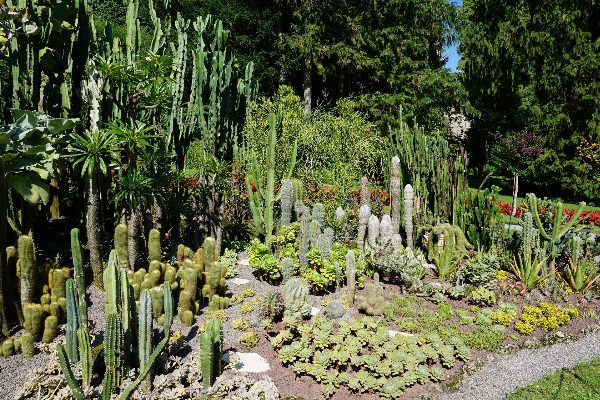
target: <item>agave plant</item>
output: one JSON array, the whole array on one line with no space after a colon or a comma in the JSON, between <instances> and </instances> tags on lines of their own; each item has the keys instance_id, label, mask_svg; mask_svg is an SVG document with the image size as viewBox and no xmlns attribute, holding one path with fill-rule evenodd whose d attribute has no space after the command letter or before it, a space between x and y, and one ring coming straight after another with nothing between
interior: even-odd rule
<instances>
[{"instance_id":1,"label":"agave plant","mask_svg":"<svg viewBox=\"0 0 600 400\"><path fill-rule=\"evenodd\" d=\"M579 257L569 256L569 264L563 272L563 278L565 281L574 292L583 292L592 287L600 276L600 270L595 262L587 257L577 258Z\"/></svg>"}]
</instances>

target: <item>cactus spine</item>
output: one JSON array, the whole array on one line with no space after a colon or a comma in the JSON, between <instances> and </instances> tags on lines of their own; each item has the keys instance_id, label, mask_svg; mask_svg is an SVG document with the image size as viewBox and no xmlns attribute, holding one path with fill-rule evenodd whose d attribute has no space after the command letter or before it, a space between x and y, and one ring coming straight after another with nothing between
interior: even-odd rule
<instances>
[{"instance_id":1,"label":"cactus spine","mask_svg":"<svg viewBox=\"0 0 600 400\"><path fill-rule=\"evenodd\" d=\"M346 269L347 291L346 289L347 305L351 307L354 301L355 292L355 288L356 280L355 282L356 274L355 255L352 250L348 250L346 257Z\"/></svg>"},{"instance_id":2,"label":"cactus spine","mask_svg":"<svg viewBox=\"0 0 600 400\"><path fill-rule=\"evenodd\" d=\"M282 112L280 109L278 113L269 115L269 124L270 128L267 148L266 169L266 174L261 168L255 155L253 155L252 163L248 171L246 179L248 199L252 213L252 224L257 231L265 235L265 243L270 250L271 248L271 238L274 226L273 220L274 208L274 203L279 200L281 196L281 191L275 196L275 151L277 138L277 134L281 127ZM295 143L290 158L285 178L289 179L295 166L297 149L297 143ZM263 187L263 176L266 175L266 187Z\"/></svg>"},{"instance_id":3,"label":"cactus spine","mask_svg":"<svg viewBox=\"0 0 600 400\"><path fill-rule=\"evenodd\" d=\"M33 303L35 298L35 288L36 284L35 280L37 273L37 265L35 255L33 239L29 236L23 235L18 240L19 265L20 269L21 291L21 304Z\"/></svg>"},{"instance_id":4,"label":"cactus spine","mask_svg":"<svg viewBox=\"0 0 600 400\"><path fill-rule=\"evenodd\" d=\"M281 226L285 226L291 224L292 214L292 210L294 199L294 191L293 184L291 179L283 179L281 186Z\"/></svg>"},{"instance_id":5,"label":"cactus spine","mask_svg":"<svg viewBox=\"0 0 600 400\"><path fill-rule=\"evenodd\" d=\"M407 247L413 249L413 195L414 197L412 185L406 184L404 191L404 222L405 230L407 241Z\"/></svg>"},{"instance_id":6,"label":"cactus spine","mask_svg":"<svg viewBox=\"0 0 600 400\"><path fill-rule=\"evenodd\" d=\"M83 267L83 254L79 238L79 231L76 227L71 230L71 249L74 268L75 281L78 295L79 297L79 313L81 325L87 327L87 313L86 290Z\"/></svg>"},{"instance_id":7,"label":"cactus spine","mask_svg":"<svg viewBox=\"0 0 600 400\"><path fill-rule=\"evenodd\" d=\"M399 233L400 224L401 206L401 193L400 170L400 160L398 156L394 156L391 160L390 190L390 212L392 221L392 225L393 233L395 234Z\"/></svg>"}]
</instances>

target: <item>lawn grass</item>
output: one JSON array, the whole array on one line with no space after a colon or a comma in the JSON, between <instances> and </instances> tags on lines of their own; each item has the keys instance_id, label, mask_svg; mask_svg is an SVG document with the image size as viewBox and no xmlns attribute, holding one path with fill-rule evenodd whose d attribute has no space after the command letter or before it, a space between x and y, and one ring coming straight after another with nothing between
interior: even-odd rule
<instances>
[{"instance_id":1,"label":"lawn grass","mask_svg":"<svg viewBox=\"0 0 600 400\"><path fill-rule=\"evenodd\" d=\"M590 362L580 363L570 370L561 370L551 375L545 377L531 384L524 388L521 388L506 397L505 400L567 400L600 399L600 357Z\"/></svg>"}]
</instances>

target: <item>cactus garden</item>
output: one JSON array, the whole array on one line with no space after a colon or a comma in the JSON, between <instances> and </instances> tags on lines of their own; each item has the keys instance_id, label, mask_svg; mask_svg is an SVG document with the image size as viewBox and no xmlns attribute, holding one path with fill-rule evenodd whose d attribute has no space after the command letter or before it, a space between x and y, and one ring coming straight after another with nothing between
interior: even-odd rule
<instances>
[{"instance_id":1,"label":"cactus garden","mask_svg":"<svg viewBox=\"0 0 600 400\"><path fill-rule=\"evenodd\" d=\"M563 86L538 88L534 70L550 69L540 61L509 64L528 71L503 75L501 54L520 55L501 41L479 55L478 21L488 2L467 0L461 6L441 0L420 4L405 1L323 2L207 2L60 0L0 0L0 329L0 399L443 399L499 357L518 357L562 343L575 344L600 333L600 249L597 123L597 87L584 67L568 65ZM449 72L441 53L461 38L465 72ZM557 31L588 14L569 15L565 9ZM588 100L547 99L564 91ZM479 75L484 57L489 57L491 75ZM578 39L598 36L596 31L566 35ZM557 52L561 42L541 47Z\"/></svg>"}]
</instances>

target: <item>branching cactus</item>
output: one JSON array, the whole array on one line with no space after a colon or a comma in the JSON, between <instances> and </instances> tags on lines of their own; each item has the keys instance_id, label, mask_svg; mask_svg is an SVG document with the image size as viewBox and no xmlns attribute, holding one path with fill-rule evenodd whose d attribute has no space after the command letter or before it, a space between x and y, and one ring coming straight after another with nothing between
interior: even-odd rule
<instances>
[{"instance_id":1,"label":"branching cactus","mask_svg":"<svg viewBox=\"0 0 600 400\"><path fill-rule=\"evenodd\" d=\"M23 235L18 240L18 252L19 256L18 265L20 272L21 304L33 303L35 298L35 293L37 270L37 264L35 254L33 239L29 236Z\"/></svg>"},{"instance_id":2,"label":"branching cactus","mask_svg":"<svg viewBox=\"0 0 600 400\"><path fill-rule=\"evenodd\" d=\"M365 239L367 229L367 225L371 214L371 210L369 204L365 204L360 206L359 213L359 221L357 243L357 248L360 250L364 249Z\"/></svg>"},{"instance_id":3,"label":"branching cactus","mask_svg":"<svg viewBox=\"0 0 600 400\"><path fill-rule=\"evenodd\" d=\"M148 242L148 256L150 261L161 261L162 257L161 248L161 238L160 231L156 229L152 229L149 231Z\"/></svg>"},{"instance_id":4,"label":"branching cactus","mask_svg":"<svg viewBox=\"0 0 600 400\"><path fill-rule=\"evenodd\" d=\"M351 307L354 302L355 291L356 279L356 268L355 255L352 250L348 250L346 257L346 272L347 288L346 293L347 301L347 305Z\"/></svg>"},{"instance_id":5,"label":"branching cactus","mask_svg":"<svg viewBox=\"0 0 600 400\"><path fill-rule=\"evenodd\" d=\"M413 195L414 197L412 185L406 184L404 191L404 223L407 243L407 247L413 249Z\"/></svg>"},{"instance_id":6,"label":"branching cactus","mask_svg":"<svg viewBox=\"0 0 600 400\"><path fill-rule=\"evenodd\" d=\"M83 253L79 237L79 231L76 227L71 230L71 250L74 268L75 281L79 300L79 310L81 325L87 327L87 313L86 292L86 288L83 267Z\"/></svg>"},{"instance_id":7,"label":"branching cactus","mask_svg":"<svg viewBox=\"0 0 600 400\"><path fill-rule=\"evenodd\" d=\"M200 365L203 378L203 384L204 388L210 387L221 372L222 344L221 332L222 328L221 322L216 319L212 319L209 323L206 331L201 334L200 339Z\"/></svg>"},{"instance_id":8,"label":"branching cactus","mask_svg":"<svg viewBox=\"0 0 600 400\"><path fill-rule=\"evenodd\" d=\"M114 248L118 257L120 264L120 268L130 269L129 261L128 238L128 229L126 224L120 224L115 228L114 239Z\"/></svg>"},{"instance_id":9,"label":"branching cactus","mask_svg":"<svg viewBox=\"0 0 600 400\"><path fill-rule=\"evenodd\" d=\"M291 224L292 214L292 210L294 199L294 191L293 184L291 179L283 179L281 186L281 226L285 226Z\"/></svg>"},{"instance_id":10,"label":"branching cactus","mask_svg":"<svg viewBox=\"0 0 600 400\"><path fill-rule=\"evenodd\" d=\"M377 282L373 282L375 283L370 283L365 286L365 296L361 296L358 298L359 302L359 306L361 310L364 310L367 315L374 316L382 315L386 309L390 307L390 303L386 302L383 296L383 286Z\"/></svg>"},{"instance_id":11,"label":"branching cactus","mask_svg":"<svg viewBox=\"0 0 600 400\"><path fill-rule=\"evenodd\" d=\"M400 160L398 156L394 156L391 160L390 190L390 211L392 223L392 229L394 234L399 233L400 224L401 206L401 193L400 170Z\"/></svg>"}]
</instances>

